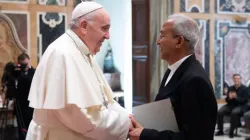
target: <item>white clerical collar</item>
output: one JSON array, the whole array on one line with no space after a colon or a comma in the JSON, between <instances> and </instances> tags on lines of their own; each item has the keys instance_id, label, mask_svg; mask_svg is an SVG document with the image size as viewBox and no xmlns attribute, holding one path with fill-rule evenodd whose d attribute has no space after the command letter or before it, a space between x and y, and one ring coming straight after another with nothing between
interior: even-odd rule
<instances>
[{"instance_id":1,"label":"white clerical collar","mask_svg":"<svg viewBox=\"0 0 250 140\"><path fill-rule=\"evenodd\" d=\"M179 66L190 56L193 54L191 54L189 55L184 57L173 64L168 67L171 71L176 71Z\"/></svg>"},{"instance_id":2,"label":"white clerical collar","mask_svg":"<svg viewBox=\"0 0 250 140\"><path fill-rule=\"evenodd\" d=\"M69 30L66 31L66 32L72 39L74 41L81 52L82 53L86 55L92 54L91 53L88 48L84 43L78 36L79 35L76 35L73 31L69 29Z\"/></svg>"}]
</instances>

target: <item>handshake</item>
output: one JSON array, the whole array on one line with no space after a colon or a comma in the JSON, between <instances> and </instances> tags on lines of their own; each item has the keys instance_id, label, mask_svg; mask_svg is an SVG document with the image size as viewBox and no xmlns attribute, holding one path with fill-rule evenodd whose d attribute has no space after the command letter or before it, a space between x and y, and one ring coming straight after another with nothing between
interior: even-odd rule
<instances>
[{"instance_id":1,"label":"handshake","mask_svg":"<svg viewBox=\"0 0 250 140\"><path fill-rule=\"evenodd\" d=\"M139 140L140 138L140 136L144 128L134 119L133 115L130 115L129 117L131 121L131 124L129 130L128 136L130 140Z\"/></svg>"}]
</instances>

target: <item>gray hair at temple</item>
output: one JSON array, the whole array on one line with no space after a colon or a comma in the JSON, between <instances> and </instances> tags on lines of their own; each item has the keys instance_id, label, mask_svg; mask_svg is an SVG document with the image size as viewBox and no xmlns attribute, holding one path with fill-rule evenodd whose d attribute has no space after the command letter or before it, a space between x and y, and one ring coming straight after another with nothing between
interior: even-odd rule
<instances>
[{"instance_id":1,"label":"gray hair at temple","mask_svg":"<svg viewBox=\"0 0 250 140\"><path fill-rule=\"evenodd\" d=\"M192 19L189 17L182 14L176 14L169 16L169 19L173 20L174 23L173 27L173 31L175 34L182 35L185 39L189 41L189 50L192 52L194 52L196 44L198 43L199 37L199 27L197 23Z\"/></svg>"},{"instance_id":2,"label":"gray hair at temple","mask_svg":"<svg viewBox=\"0 0 250 140\"><path fill-rule=\"evenodd\" d=\"M70 29L74 29L80 26L80 24L83 20L87 20L90 24L92 20L93 21L94 18L96 14L96 10L94 11L89 13L85 15L79 17L70 21Z\"/></svg>"}]
</instances>

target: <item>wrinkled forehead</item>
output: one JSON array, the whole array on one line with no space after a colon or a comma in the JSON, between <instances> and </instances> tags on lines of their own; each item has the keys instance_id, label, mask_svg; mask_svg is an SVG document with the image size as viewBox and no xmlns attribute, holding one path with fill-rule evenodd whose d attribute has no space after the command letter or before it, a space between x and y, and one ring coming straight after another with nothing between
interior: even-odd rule
<instances>
[{"instance_id":1,"label":"wrinkled forehead","mask_svg":"<svg viewBox=\"0 0 250 140\"><path fill-rule=\"evenodd\" d=\"M162 34L168 33L173 31L174 20L170 19L171 20L167 20L163 25L161 31Z\"/></svg>"},{"instance_id":2,"label":"wrinkled forehead","mask_svg":"<svg viewBox=\"0 0 250 140\"><path fill-rule=\"evenodd\" d=\"M95 20L98 21L99 24L103 25L107 25L108 24L109 26L110 22L110 17L108 13L105 9L101 8L103 9L98 9L100 10L96 11L97 12L96 15Z\"/></svg>"}]
</instances>

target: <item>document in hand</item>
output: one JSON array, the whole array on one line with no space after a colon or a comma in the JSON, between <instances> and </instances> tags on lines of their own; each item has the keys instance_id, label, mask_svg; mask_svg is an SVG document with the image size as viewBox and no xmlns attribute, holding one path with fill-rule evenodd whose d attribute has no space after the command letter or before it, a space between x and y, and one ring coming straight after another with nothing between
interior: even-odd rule
<instances>
[{"instance_id":1,"label":"document in hand","mask_svg":"<svg viewBox=\"0 0 250 140\"><path fill-rule=\"evenodd\" d=\"M134 107L133 110L134 118L145 128L158 130L159 131L170 130L174 132L179 132L179 131L175 116L170 99L164 99L166 100L162 100L155 102L149 103L147 104Z\"/></svg>"}]
</instances>

